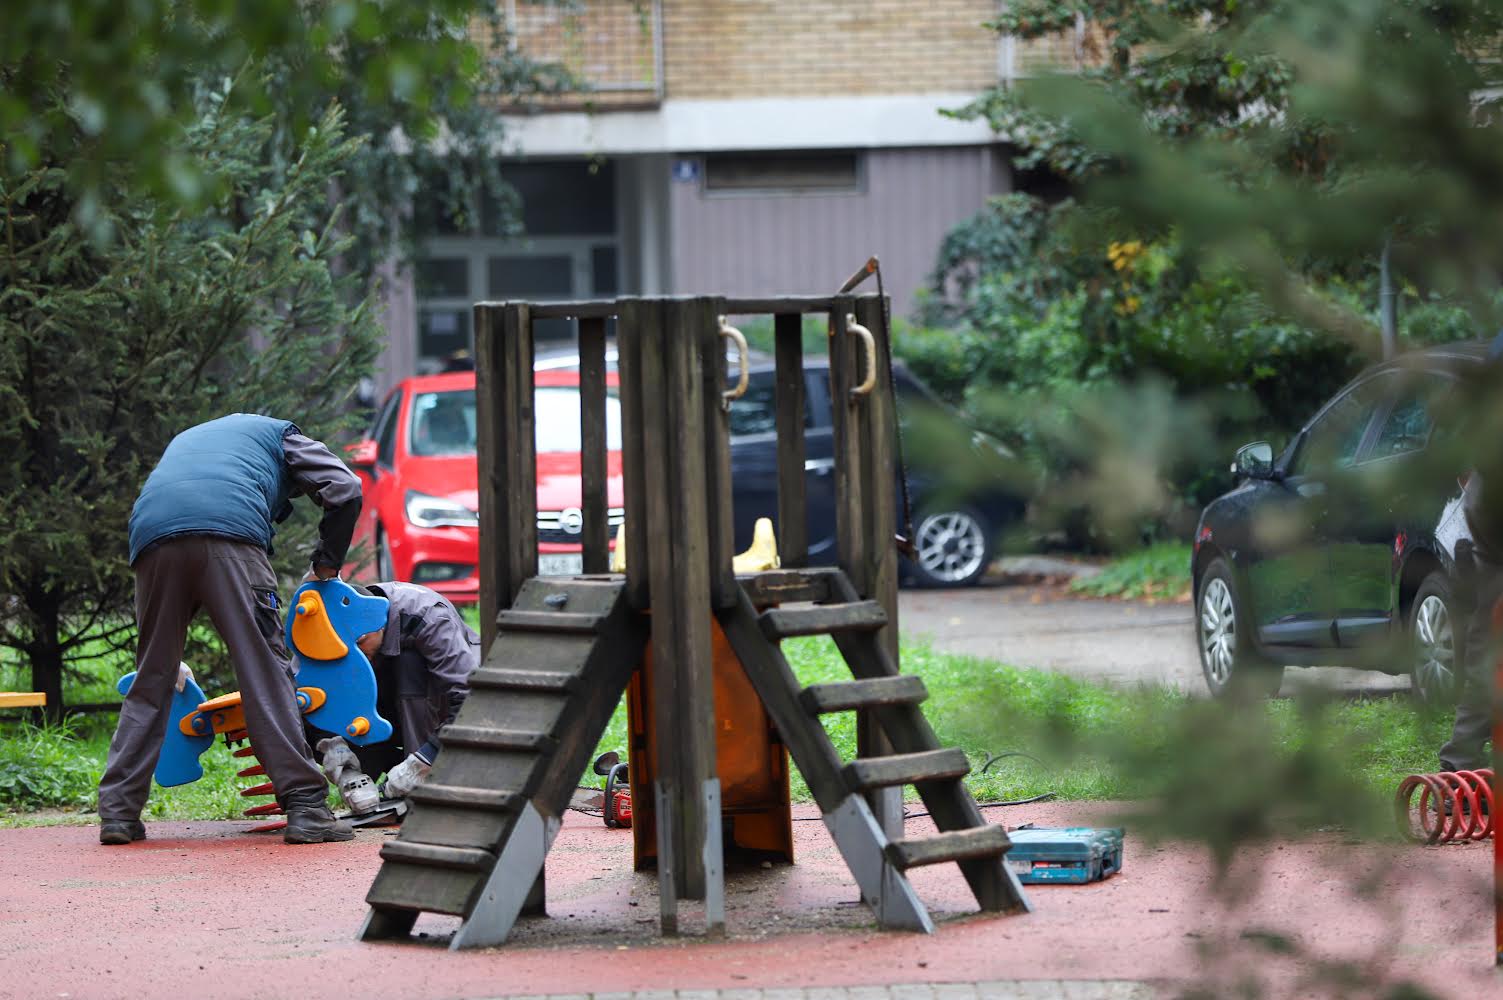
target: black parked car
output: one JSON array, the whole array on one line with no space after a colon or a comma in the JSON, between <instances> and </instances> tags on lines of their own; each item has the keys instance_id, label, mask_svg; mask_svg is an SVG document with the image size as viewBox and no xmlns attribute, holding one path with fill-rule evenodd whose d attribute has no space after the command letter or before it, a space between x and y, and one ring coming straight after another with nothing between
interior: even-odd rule
<instances>
[{"instance_id":1,"label":"black parked car","mask_svg":"<svg viewBox=\"0 0 1503 1000\"><path fill-rule=\"evenodd\" d=\"M1448 456L1446 416L1438 404L1485 356L1484 344L1468 342L1416 352L1365 370L1325 405L1277 459L1265 441L1238 450L1233 470L1243 481L1204 509L1196 534L1192 567L1198 645L1205 677L1213 694L1220 695L1237 684L1270 694L1278 690L1286 664L1350 666L1409 673L1418 697L1441 702L1453 695L1462 629L1455 603L1454 557L1458 543L1469 538L1458 495L1465 464Z\"/></svg>"},{"instance_id":2,"label":"black parked car","mask_svg":"<svg viewBox=\"0 0 1503 1000\"><path fill-rule=\"evenodd\" d=\"M901 363L893 363L899 420L910 429L923 424L922 448L911 433L906 461L913 511L916 560L903 560L903 579L923 586L956 587L977 582L995 556L999 534L1022 517L1026 500L1003 483L1017 469L1003 444L967 426L960 415L935 398ZM755 519L769 516L776 525L777 483L775 368L769 361L757 360L750 367L748 391L730 409L734 517L738 549L750 544ZM809 550L812 564L835 563L834 445L827 358L808 358L805 364L807 404L805 426Z\"/></svg>"}]
</instances>

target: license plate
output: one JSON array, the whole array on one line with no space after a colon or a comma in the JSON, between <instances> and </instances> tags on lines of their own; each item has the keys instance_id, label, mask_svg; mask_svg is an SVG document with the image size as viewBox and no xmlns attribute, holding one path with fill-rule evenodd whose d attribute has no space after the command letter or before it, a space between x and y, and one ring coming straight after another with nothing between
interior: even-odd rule
<instances>
[{"instance_id":1,"label":"license plate","mask_svg":"<svg viewBox=\"0 0 1503 1000\"><path fill-rule=\"evenodd\" d=\"M540 576L563 576L578 575L583 572L582 553L540 553L538 557L538 572Z\"/></svg>"}]
</instances>

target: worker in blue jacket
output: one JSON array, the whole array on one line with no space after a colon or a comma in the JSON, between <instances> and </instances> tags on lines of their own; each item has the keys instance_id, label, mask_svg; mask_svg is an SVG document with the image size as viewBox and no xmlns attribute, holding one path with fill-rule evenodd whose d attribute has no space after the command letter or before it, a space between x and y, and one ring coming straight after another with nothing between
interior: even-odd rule
<instances>
[{"instance_id":1,"label":"worker in blue jacket","mask_svg":"<svg viewBox=\"0 0 1503 1000\"><path fill-rule=\"evenodd\" d=\"M326 580L339 574L362 505L359 479L324 445L303 435L292 422L251 414L231 414L185 430L172 439L136 500L129 522L129 560L135 575L138 640L136 678L124 699L99 790L100 842L121 845L146 836L140 817L162 745L189 624L204 609L229 651L241 693L247 732L287 818L284 840L295 845L353 838L349 824L336 821L326 804L327 784L307 745L296 701L291 659L285 644L277 578L268 559L276 525L291 514L291 498L306 495L324 510L309 575Z\"/></svg>"}]
</instances>

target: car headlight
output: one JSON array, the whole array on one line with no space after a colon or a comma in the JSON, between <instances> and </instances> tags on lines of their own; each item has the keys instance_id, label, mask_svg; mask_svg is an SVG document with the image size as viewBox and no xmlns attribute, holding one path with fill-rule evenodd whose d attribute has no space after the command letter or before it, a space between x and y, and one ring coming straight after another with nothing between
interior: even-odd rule
<instances>
[{"instance_id":1,"label":"car headlight","mask_svg":"<svg viewBox=\"0 0 1503 1000\"><path fill-rule=\"evenodd\" d=\"M430 496L410 490L406 495L405 508L407 519L417 527L432 528L447 526L469 527L478 525L478 515L473 511L452 499Z\"/></svg>"}]
</instances>

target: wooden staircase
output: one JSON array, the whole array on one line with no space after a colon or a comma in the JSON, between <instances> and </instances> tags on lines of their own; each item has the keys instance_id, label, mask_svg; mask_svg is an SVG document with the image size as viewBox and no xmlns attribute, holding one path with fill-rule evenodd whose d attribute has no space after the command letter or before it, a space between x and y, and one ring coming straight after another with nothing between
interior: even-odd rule
<instances>
[{"instance_id":1,"label":"wooden staircase","mask_svg":"<svg viewBox=\"0 0 1503 1000\"><path fill-rule=\"evenodd\" d=\"M484 662L470 677L471 691L454 722L439 733L443 750L426 781L409 795L412 806L398 837L381 847L382 867L366 898L371 908L360 936L365 940L407 936L421 911L462 916L450 948L481 947L502 942L522 911L541 908L543 862L579 779L644 651L649 634L645 617L630 610L623 596L624 579L533 579L524 584L513 607L497 616L500 631Z\"/></svg>"},{"instance_id":2,"label":"wooden staircase","mask_svg":"<svg viewBox=\"0 0 1503 1000\"><path fill-rule=\"evenodd\" d=\"M407 936L421 911L463 917L450 948L482 947L502 943L520 914L542 908L542 867L570 798L650 638L647 617L630 610L622 577L527 580L514 606L498 616L499 635L470 682L472 691L454 722L439 733L443 750L426 782L411 793L412 807L397 838L381 847L382 867L366 899L371 908L360 937L367 940ZM881 926L932 932L934 923L904 874L913 867L956 862L983 911L1028 911L1029 903L1002 858L1011 845L1004 828L986 823L963 781L970 768L963 751L941 747L921 708L928 693L920 677L901 674L875 637L888 620L879 603L861 600L840 570L806 570L740 578L739 601L719 613L720 624L819 805L827 827ZM864 792L913 784L941 832L934 836L890 841L876 821ZM782 638L831 634L854 675L851 681L801 686L780 650ZM895 753L841 762L819 718L825 713L866 709L876 717ZM809 603L756 610L780 597Z\"/></svg>"},{"instance_id":3,"label":"wooden staircase","mask_svg":"<svg viewBox=\"0 0 1503 1000\"><path fill-rule=\"evenodd\" d=\"M722 627L824 814L825 823L881 925L932 932L934 923L903 873L912 867L951 862L958 864L983 912L1023 912L1031 909L1021 886L1002 860L1011 843L1002 827L987 823L963 782L970 766L962 750L942 748L921 707L928 693L920 677L901 674L876 637L888 619L880 604L862 599L839 569L800 572L809 584L802 595L820 603L759 611L747 593L719 618ZM875 788L914 785L940 832L934 836L892 841L884 834L863 794ZM830 634L853 673L852 681L801 686L778 645L786 637ZM865 709L873 714L896 752L842 763L819 718L825 713Z\"/></svg>"}]
</instances>

